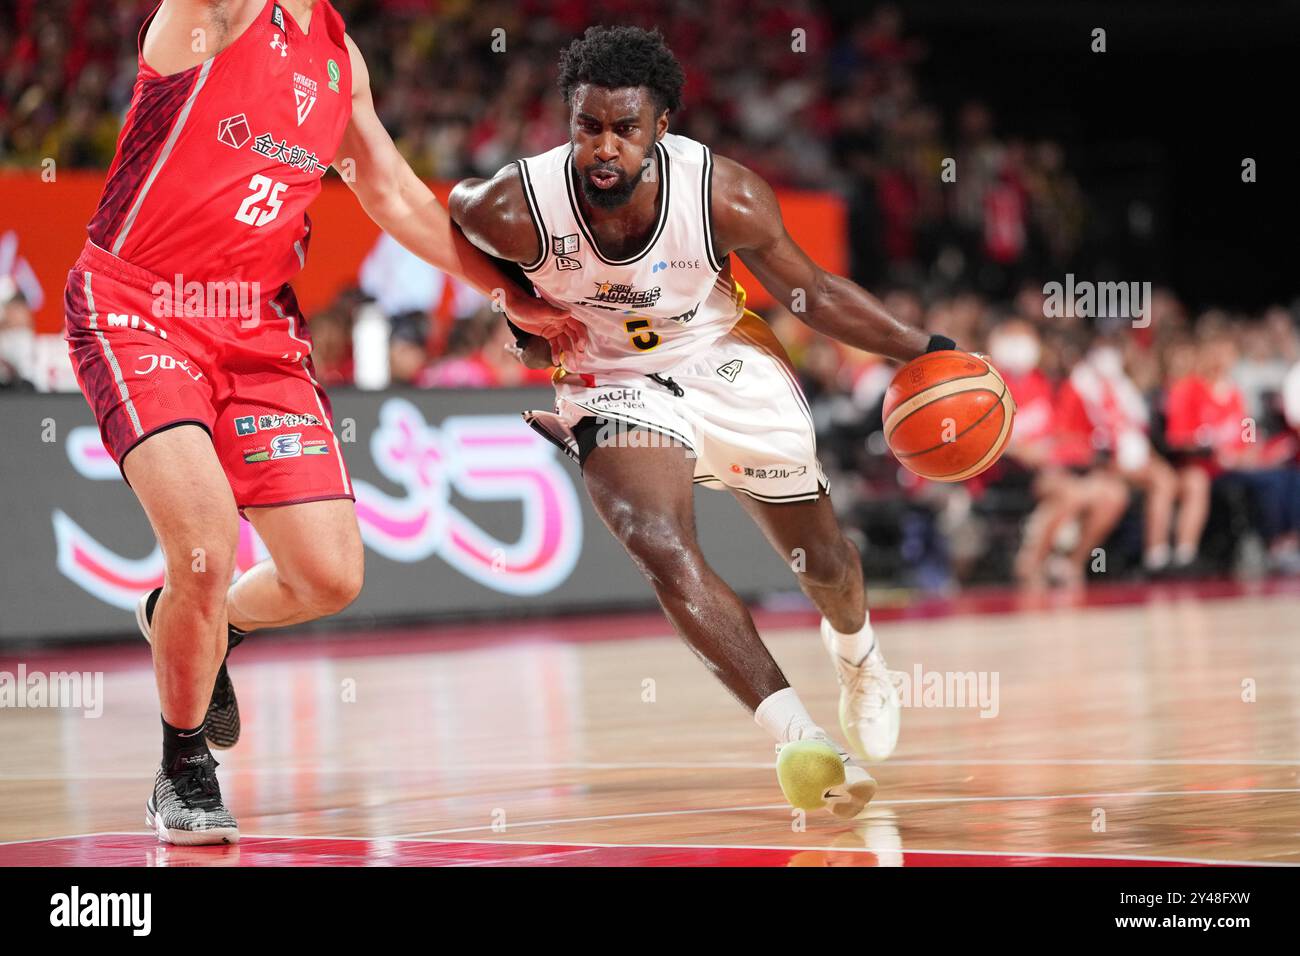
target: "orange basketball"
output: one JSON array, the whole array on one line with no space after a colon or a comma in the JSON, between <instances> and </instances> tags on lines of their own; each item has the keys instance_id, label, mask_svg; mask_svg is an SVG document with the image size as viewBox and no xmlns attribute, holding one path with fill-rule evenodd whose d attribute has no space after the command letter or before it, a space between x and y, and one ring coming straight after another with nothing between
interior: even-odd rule
<instances>
[{"instance_id":1,"label":"orange basketball","mask_svg":"<svg viewBox=\"0 0 1300 956\"><path fill-rule=\"evenodd\" d=\"M1000 457L1011 435L1016 405L1001 375L982 357L959 351L937 351L920 356L904 365L895 376L886 393L883 409L884 433L888 446L901 463L913 473L936 481L953 482L968 479L986 470Z\"/></svg>"}]
</instances>

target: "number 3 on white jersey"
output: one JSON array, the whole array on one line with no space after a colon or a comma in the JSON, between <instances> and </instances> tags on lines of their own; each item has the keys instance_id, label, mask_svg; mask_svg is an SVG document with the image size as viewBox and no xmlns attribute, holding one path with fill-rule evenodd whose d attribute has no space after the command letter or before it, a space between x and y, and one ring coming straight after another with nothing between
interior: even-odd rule
<instances>
[{"instance_id":1,"label":"number 3 on white jersey","mask_svg":"<svg viewBox=\"0 0 1300 956\"><path fill-rule=\"evenodd\" d=\"M261 226L275 219L279 212L283 202L279 197L287 187L287 183L275 182L260 173L253 176L249 183L252 193L244 200L235 216L237 220L253 226ZM259 205L265 200L265 208Z\"/></svg>"}]
</instances>

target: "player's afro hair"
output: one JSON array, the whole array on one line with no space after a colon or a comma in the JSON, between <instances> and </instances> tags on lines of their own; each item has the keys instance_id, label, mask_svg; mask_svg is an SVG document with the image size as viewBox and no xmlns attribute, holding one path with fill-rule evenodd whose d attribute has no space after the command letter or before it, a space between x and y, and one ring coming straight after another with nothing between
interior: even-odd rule
<instances>
[{"instance_id":1,"label":"player's afro hair","mask_svg":"<svg viewBox=\"0 0 1300 956\"><path fill-rule=\"evenodd\" d=\"M645 87L650 90L658 111L680 109L682 88L685 80L683 70L658 31L625 26L611 27L589 27L581 39L575 40L560 55L558 83L567 104L578 84L587 83L606 88Z\"/></svg>"}]
</instances>

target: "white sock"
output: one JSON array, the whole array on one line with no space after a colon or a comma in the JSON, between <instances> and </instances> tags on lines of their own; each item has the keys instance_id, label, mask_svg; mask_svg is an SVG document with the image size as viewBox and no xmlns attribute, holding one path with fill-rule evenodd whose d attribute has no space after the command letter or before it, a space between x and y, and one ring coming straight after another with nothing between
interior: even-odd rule
<instances>
[{"instance_id":1,"label":"white sock","mask_svg":"<svg viewBox=\"0 0 1300 956\"><path fill-rule=\"evenodd\" d=\"M826 735L824 731L812 718L792 687L786 687L770 695L759 704L754 715L755 721L781 744L797 740Z\"/></svg>"},{"instance_id":2,"label":"white sock","mask_svg":"<svg viewBox=\"0 0 1300 956\"><path fill-rule=\"evenodd\" d=\"M832 649L836 655L855 665L861 664L876 648L876 641L868 610L862 627L854 634L842 634L826 623L832 637Z\"/></svg>"},{"instance_id":3,"label":"white sock","mask_svg":"<svg viewBox=\"0 0 1300 956\"><path fill-rule=\"evenodd\" d=\"M1147 549L1144 556L1144 566L1150 570L1160 570L1168 565L1170 558L1170 548L1168 544L1158 544Z\"/></svg>"}]
</instances>

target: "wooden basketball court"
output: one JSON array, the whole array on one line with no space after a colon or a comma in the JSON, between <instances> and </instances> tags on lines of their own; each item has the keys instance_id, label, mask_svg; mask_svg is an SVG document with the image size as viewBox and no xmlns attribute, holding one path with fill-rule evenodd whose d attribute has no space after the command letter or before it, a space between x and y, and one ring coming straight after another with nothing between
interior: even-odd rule
<instances>
[{"instance_id":1,"label":"wooden basketball court","mask_svg":"<svg viewBox=\"0 0 1300 956\"><path fill-rule=\"evenodd\" d=\"M218 755L222 788L243 832L238 846L184 848L161 845L142 824L159 748L157 702L146 644L73 648L0 658L0 672L104 671L103 712L97 719L74 709L25 708L0 711L0 865L798 865L817 866L1300 863L1300 581L1255 585L1216 584L1093 589L1083 598L1037 602L1007 594L890 610L889 595L875 595L876 618L889 663L911 681L897 757L873 770L882 787L866 819L847 826L822 813L801 817L784 804L775 778L773 745L654 614L367 633L253 637L234 653L231 668L243 713L243 740ZM811 710L835 734L836 684L807 612L758 614L764 636Z\"/></svg>"}]
</instances>

